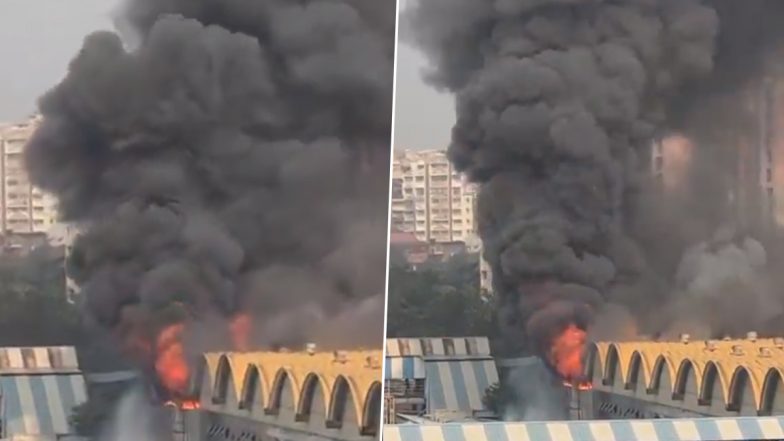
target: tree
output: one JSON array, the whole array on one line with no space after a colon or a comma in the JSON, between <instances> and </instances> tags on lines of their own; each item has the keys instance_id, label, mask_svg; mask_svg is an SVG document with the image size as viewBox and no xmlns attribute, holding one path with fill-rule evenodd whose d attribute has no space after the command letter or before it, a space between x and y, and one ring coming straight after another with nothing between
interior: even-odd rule
<instances>
[{"instance_id":1,"label":"tree","mask_svg":"<svg viewBox=\"0 0 784 441\"><path fill-rule=\"evenodd\" d=\"M494 306L491 300L483 298L479 293L478 258L459 255L444 263L423 265L420 270L414 270L404 265L394 263L390 266L388 312L388 337L425 337L478 335L489 336L495 334Z\"/></svg>"},{"instance_id":2,"label":"tree","mask_svg":"<svg viewBox=\"0 0 784 441\"><path fill-rule=\"evenodd\" d=\"M21 346L74 345L79 339L81 333L79 308L68 302L65 293L65 279L63 265L63 253L51 247L43 246L23 256L0 256L0 301L3 306L0 310L0 346Z\"/></svg>"}]
</instances>

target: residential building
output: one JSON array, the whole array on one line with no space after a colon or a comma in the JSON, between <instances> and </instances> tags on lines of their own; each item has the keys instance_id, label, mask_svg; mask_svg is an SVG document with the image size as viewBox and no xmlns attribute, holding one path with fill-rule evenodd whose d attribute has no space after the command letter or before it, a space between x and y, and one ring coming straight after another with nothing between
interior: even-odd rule
<instances>
[{"instance_id":1,"label":"residential building","mask_svg":"<svg viewBox=\"0 0 784 441\"><path fill-rule=\"evenodd\" d=\"M398 231L414 233L420 241L432 243L468 242L476 230L475 216L476 194L476 185L471 183L460 173L456 171L443 150L429 150L423 151L403 150L396 152L393 164L392 201L392 228Z\"/></svg>"},{"instance_id":2,"label":"residential building","mask_svg":"<svg viewBox=\"0 0 784 441\"><path fill-rule=\"evenodd\" d=\"M28 141L40 123L40 117L34 117L21 123L0 125L0 227L4 232L23 233L46 233L57 220L56 202L55 198L32 185L27 174L24 163L24 149Z\"/></svg>"}]
</instances>

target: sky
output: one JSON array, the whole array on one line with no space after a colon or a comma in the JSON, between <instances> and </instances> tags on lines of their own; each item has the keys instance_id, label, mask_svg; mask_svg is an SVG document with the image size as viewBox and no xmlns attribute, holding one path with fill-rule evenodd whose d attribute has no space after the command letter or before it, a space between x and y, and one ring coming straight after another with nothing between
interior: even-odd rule
<instances>
[{"instance_id":1,"label":"sky","mask_svg":"<svg viewBox=\"0 0 784 441\"><path fill-rule=\"evenodd\" d=\"M37 98L58 82L64 76L69 62L80 48L84 37L95 30L113 30L112 14L117 0L0 0L0 59L2 63L0 70L0 123L22 120L35 112ZM423 81L421 74L427 63L421 53L409 44L401 43L398 48L396 96L395 148L440 149L447 147L454 118L453 102L450 95L439 93ZM406 9L411 0L401 0L401 11ZM406 35L401 35L401 42L405 40Z\"/></svg>"},{"instance_id":2,"label":"sky","mask_svg":"<svg viewBox=\"0 0 784 441\"><path fill-rule=\"evenodd\" d=\"M59 82L66 72L69 62L81 47L84 37L94 30L113 30L111 15L115 2L111 0L0 0L0 68L0 122L11 122L23 120L35 112L38 97Z\"/></svg>"},{"instance_id":3,"label":"sky","mask_svg":"<svg viewBox=\"0 0 784 441\"><path fill-rule=\"evenodd\" d=\"M396 80L395 137L394 143L396 149L445 149L450 141L451 129L455 120L454 102L451 95L440 93L423 81L421 71L427 67L427 61L421 53L406 41L408 36L404 34L405 25L399 27L399 38ZM401 13L407 9L412 0L401 0L400 7Z\"/></svg>"}]
</instances>

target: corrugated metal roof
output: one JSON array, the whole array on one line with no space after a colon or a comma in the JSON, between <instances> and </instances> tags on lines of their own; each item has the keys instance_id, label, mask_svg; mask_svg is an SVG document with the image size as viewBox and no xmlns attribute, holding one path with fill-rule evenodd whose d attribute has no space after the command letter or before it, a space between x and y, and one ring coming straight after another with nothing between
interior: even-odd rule
<instances>
[{"instance_id":1,"label":"corrugated metal roof","mask_svg":"<svg viewBox=\"0 0 784 441\"><path fill-rule=\"evenodd\" d=\"M425 365L426 375L426 395L428 412L435 412L444 410L463 411L483 410L485 406L481 402L487 388L498 381L498 373L493 359L468 359L466 360L449 360L427 361Z\"/></svg>"},{"instance_id":2,"label":"corrugated metal roof","mask_svg":"<svg viewBox=\"0 0 784 441\"><path fill-rule=\"evenodd\" d=\"M451 337L449 338L394 338L386 340L386 356L390 357L407 356L423 356L427 357L432 356L444 357L457 356L490 356L490 349L488 337Z\"/></svg>"},{"instance_id":3,"label":"corrugated metal roof","mask_svg":"<svg viewBox=\"0 0 784 441\"><path fill-rule=\"evenodd\" d=\"M387 357L385 360L385 371L384 373L385 379L425 379L425 361L420 357Z\"/></svg>"},{"instance_id":4,"label":"corrugated metal roof","mask_svg":"<svg viewBox=\"0 0 784 441\"><path fill-rule=\"evenodd\" d=\"M646 441L730 441L753 440L777 440L784 439L784 418L774 418L726 418L716 419L642 420L584 421L515 423L482 423L406 425L388 425L383 428L383 441Z\"/></svg>"},{"instance_id":5,"label":"corrugated metal roof","mask_svg":"<svg viewBox=\"0 0 784 441\"><path fill-rule=\"evenodd\" d=\"M69 425L69 419L74 407L86 401L86 390L83 377L79 374L45 375L0 375L0 415L3 425L2 434L7 437L27 435L64 435L72 432Z\"/></svg>"}]
</instances>

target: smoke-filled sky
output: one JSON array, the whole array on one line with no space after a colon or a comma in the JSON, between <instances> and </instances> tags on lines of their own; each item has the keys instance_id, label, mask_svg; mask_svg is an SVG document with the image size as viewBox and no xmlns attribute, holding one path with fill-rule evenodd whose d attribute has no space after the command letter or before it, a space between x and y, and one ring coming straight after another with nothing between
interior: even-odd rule
<instances>
[{"instance_id":1,"label":"smoke-filled sky","mask_svg":"<svg viewBox=\"0 0 784 441\"><path fill-rule=\"evenodd\" d=\"M214 0L132 0L121 15L124 40L112 31L91 34L71 63L66 78L41 98L39 106L45 120L27 148L27 165L34 183L58 196L63 219L84 226L69 263L72 275L82 286L88 314L98 324L130 340L178 322L192 323L191 329L212 325L223 327L240 312L253 315L256 344L301 344L308 339L331 346L381 345L384 285L395 12L394 0L369 4L356 0L302 2L243 0L229 2Z\"/></svg>"},{"instance_id":2,"label":"smoke-filled sky","mask_svg":"<svg viewBox=\"0 0 784 441\"><path fill-rule=\"evenodd\" d=\"M770 61L782 52L782 1L678 0L633 0L626 2L551 0L426 0L405 14L400 28L411 27L414 41L431 61L426 80L435 87L455 93L457 118L449 150L454 165L481 185L479 200L479 228L501 306L498 320L512 348L545 354L568 325L587 328L596 313L615 301L641 313L651 309L644 306L665 302L676 293L674 265L689 248L710 239L711 231L723 222L732 224L737 211L761 213L751 197L740 205L727 194L743 195L735 178L740 149L760 139L749 119L749 99L757 98ZM651 145L656 135L679 130L697 144L695 165L677 199L655 192L650 172ZM728 253L718 253L716 258L697 259L696 271L712 272ZM753 231L749 222L732 242ZM705 246L696 252L713 253L713 246ZM704 281L709 273L689 276Z\"/></svg>"}]
</instances>

